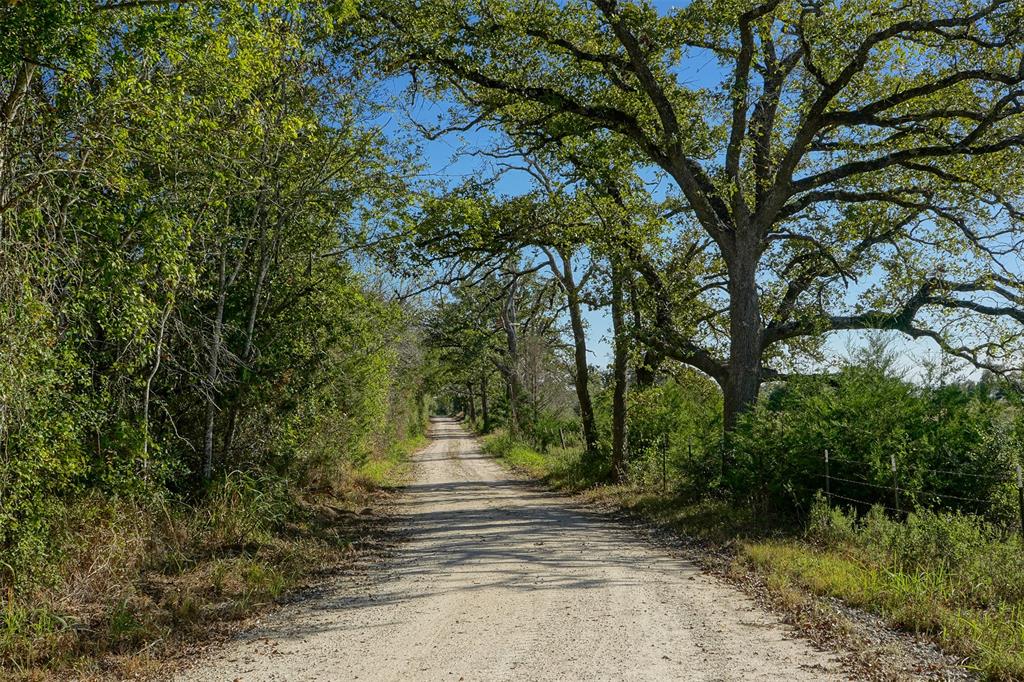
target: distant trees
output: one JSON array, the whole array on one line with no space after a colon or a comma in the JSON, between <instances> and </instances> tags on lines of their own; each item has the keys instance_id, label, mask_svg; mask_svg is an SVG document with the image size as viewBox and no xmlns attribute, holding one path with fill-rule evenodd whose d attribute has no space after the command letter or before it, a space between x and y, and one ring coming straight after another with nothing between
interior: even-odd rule
<instances>
[{"instance_id":1,"label":"distant trees","mask_svg":"<svg viewBox=\"0 0 1024 682\"><path fill-rule=\"evenodd\" d=\"M537 190L518 196L497 196L485 185L473 180L442 194L431 196L401 232L384 240L386 254L403 272L416 273L440 289L442 307L448 293L456 293L464 302L467 290L496 284L504 288L510 302L519 281L509 273L521 272L534 281L543 281L553 295L548 302L550 315L564 318L571 357L571 373L586 458L595 464L601 460L600 435L594 410L591 381L593 355L588 347L586 310L612 306L620 321L614 330L620 370L617 375L617 414L612 452L619 465L612 468L613 478L622 474L625 457L625 416L626 366L633 343L633 331L625 326L625 290L632 277L628 258L621 254L626 243L641 243L650 228L642 223L652 215L648 206L638 215L627 216L628 209L605 196L596 184L575 185L555 176L561 160L548 157L528 157L515 169L533 176ZM516 326L512 309L493 314L503 323L499 327L520 354L514 334L508 335ZM462 344L463 362L474 362L473 350ZM513 394L518 394L514 376L502 373ZM617 287L605 286L614 280Z\"/></svg>"},{"instance_id":2,"label":"distant trees","mask_svg":"<svg viewBox=\"0 0 1024 682\"><path fill-rule=\"evenodd\" d=\"M562 309L558 285L552 280L539 277L536 268L522 268L512 259L493 273L474 281L453 288L449 298L440 300L427 321L426 344L438 350L440 367L447 368L445 378L437 386L457 396L480 396L485 429L489 427L498 406L509 430L520 437L531 438L540 418L565 411L568 393L569 366L562 338L564 331L559 315ZM491 381L493 374L501 378L499 382ZM496 388L503 389L499 394L491 394Z\"/></svg>"},{"instance_id":3,"label":"distant trees","mask_svg":"<svg viewBox=\"0 0 1024 682\"><path fill-rule=\"evenodd\" d=\"M650 347L712 376L723 390L726 430L755 401L762 383L783 373L791 356L813 352L830 331L884 329L933 340L948 353L995 370L1018 364L1022 298L1016 266L1021 227L1024 130L1022 5L1010 0L880 6L875 2L699 1L662 15L647 4L609 0L563 3L393 1L361 7L364 28L374 36L381 64L393 72L415 70L414 89L456 100L463 108L447 125L500 127L525 151L568 153L606 139L629 146L637 168L667 175L678 191L665 204L674 222L663 235L675 254L691 259L695 277L683 287L666 275L663 258L643 248L630 253L634 267L672 306L671 314L654 315ZM689 314L695 308L717 311L717 315Z\"/></svg>"}]
</instances>

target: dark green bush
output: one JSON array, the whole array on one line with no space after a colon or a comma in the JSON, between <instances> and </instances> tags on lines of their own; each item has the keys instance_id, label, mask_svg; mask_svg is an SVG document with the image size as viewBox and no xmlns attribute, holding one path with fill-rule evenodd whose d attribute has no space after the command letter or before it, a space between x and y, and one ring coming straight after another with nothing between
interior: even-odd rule
<instances>
[{"instance_id":1,"label":"dark green bush","mask_svg":"<svg viewBox=\"0 0 1024 682\"><path fill-rule=\"evenodd\" d=\"M837 502L854 505L864 512L873 504L902 509L941 509L986 515L1006 523L1013 517L1008 505L1009 477L1015 457L1014 440L1006 435L1007 425L1014 417L1015 409L985 385L924 386L906 381L879 365L848 365L834 375L803 378L766 389L756 408L743 418L730 442L728 482L734 491L750 495L783 509L806 510L813 495L825 487L825 453L828 449L831 490Z\"/></svg>"},{"instance_id":2,"label":"dark green bush","mask_svg":"<svg viewBox=\"0 0 1024 682\"><path fill-rule=\"evenodd\" d=\"M720 474L721 400L720 393L712 381L692 371L686 370L658 385L640 390L631 390L627 396L628 472L629 480L638 485L661 485L663 460L668 485L674 489L684 489L695 492L705 492L716 485ZM604 448L610 451L611 429L611 389L606 389L595 397L596 416Z\"/></svg>"}]
</instances>

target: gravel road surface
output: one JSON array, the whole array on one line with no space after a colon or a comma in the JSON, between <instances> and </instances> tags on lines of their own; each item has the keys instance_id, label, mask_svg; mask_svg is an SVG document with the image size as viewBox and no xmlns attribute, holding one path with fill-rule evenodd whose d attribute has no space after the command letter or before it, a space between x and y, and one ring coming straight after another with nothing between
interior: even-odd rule
<instances>
[{"instance_id":1,"label":"gravel road surface","mask_svg":"<svg viewBox=\"0 0 1024 682\"><path fill-rule=\"evenodd\" d=\"M311 598L279 608L254 628L185 669L177 678L184 681L355 680L848 680L834 657L817 650L753 601L691 564L651 545L621 524L521 482L480 451L476 442L453 420L435 420L431 445L418 455L415 480L397 502L395 523L406 539L364 575L340 577Z\"/></svg>"}]
</instances>

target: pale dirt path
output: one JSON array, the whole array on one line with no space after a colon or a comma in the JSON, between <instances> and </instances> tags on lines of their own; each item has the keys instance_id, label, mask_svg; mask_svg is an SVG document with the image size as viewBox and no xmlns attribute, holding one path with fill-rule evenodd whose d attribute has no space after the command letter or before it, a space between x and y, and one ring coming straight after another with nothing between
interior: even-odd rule
<instances>
[{"instance_id":1,"label":"pale dirt path","mask_svg":"<svg viewBox=\"0 0 1024 682\"><path fill-rule=\"evenodd\" d=\"M682 560L650 545L625 527L519 482L483 454L457 423L442 419L433 423L434 441L417 457L418 477L398 504L396 522L408 535L394 555L362 577L341 578L321 595L280 609L260 625L179 675L182 681L272 680L847 680L832 657L815 649L743 595Z\"/></svg>"}]
</instances>

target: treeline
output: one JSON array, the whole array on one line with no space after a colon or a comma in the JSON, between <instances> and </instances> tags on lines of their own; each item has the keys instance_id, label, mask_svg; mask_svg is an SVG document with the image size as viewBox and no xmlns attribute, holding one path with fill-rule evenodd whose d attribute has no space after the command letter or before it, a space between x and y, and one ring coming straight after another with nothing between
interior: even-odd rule
<instances>
[{"instance_id":1,"label":"treeline","mask_svg":"<svg viewBox=\"0 0 1024 682\"><path fill-rule=\"evenodd\" d=\"M294 491L343 492L354 468L422 429L427 403L414 309L392 302L350 264L349 253L362 225L388 202L401 202L403 162L371 121L375 115L345 60L332 54L324 40L351 12L346 6L230 3L45 2L5 3L0 13L0 587L8 634L81 632L82 601L105 596L60 592L79 561L105 563L81 553L125 552L106 566L126 581L176 546L180 568L194 542L177 525L216 513L203 506L287 497ZM250 522L257 528L288 520L255 508L253 519L243 520L246 509L228 509L202 533L226 533L226 544L248 542L224 529ZM0 636L0 660L10 662L16 644ZM35 608L57 609L50 620Z\"/></svg>"},{"instance_id":2,"label":"treeline","mask_svg":"<svg viewBox=\"0 0 1024 682\"><path fill-rule=\"evenodd\" d=\"M565 291L554 277L501 270L471 287L461 287L429 317L425 342L437 349L443 408L461 414L481 432L501 431L503 440L491 447L500 453L524 444L551 460L559 483L575 490L611 482L695 500L713 498L758 511L768 521L785 525L808 518L815 501L829 493L834 504L864 513L875 504L895 516L923 509L974 514L1014 534L1021 528L1015 474L1021 451L1024 426L1020 389L1016 382L986 374L972 379L963 367L940 361L917 369L908 366L889 338L874 334L827 372L771 383L761 400L724 436L721 392L709 378L669 360L652 367L642 344L625 325L614 342L627 347L623 369L607 368L588 367L584 382L575 373L571 325L565 318ZM581 397L572 388L583 383L589 401L593 445L588 448Z\"/></svg>"},{"instance_id":3,"label":"treeline","mask_svg":"<svg viewBox=\"0 0 1024 682\"><path fill-rule=\"evenodd\" d=\"M441 116L422 125L433 137L484 131L467 152L488 161L476 175L419 203L404 224L381 235L382 255L409 273L427 274L445 290L433 340L452 354L463 403L487 383L504 408L507 427L541 446L555 442L544 422L571 406L587 466L613 482L627 481L642 452L682 448L671 428L639 423L631 411L655 413L644 396L672 381L695 438L684 446L720 484L740 496L772 497L779 506L805 509L830 445L871 468L862 475L835 475L863 483L850 498L899 504L887 489L906 487L908 499L921 500L917 454L946 440L952 454L932 457L932 469L972 468L985 448L966 426L973 413L989 432L1013 432L1017 417L1011 382L927 390L888 372L869 371L876 388L848 367L837 374L835 342L877 334L927 342L933 350L991 377L1014 377L1021 369L1020 333L1024 315L1019 266L1024 210L1024 116L1018 92L1024 81L1020 2L1006 1L879 7L874 3L733 2L705 0L664 12L646 3L397 2L364 5L348 33L384 73L408 77L406 95L444 105ZM862 432L860 446L821 426L813 450L800 440L811 419L782 412L820 410L822 423L847 419L822 407L848 393L898 396L897 383L916 406L893 405L907 420ZM594 338L586 333L588 309L603 311L612 358L606 373L591 369ZM557 384L572 387L576 400L545 411ZM931 431L923 425L936 418L963 425ZM928 495L952 495L959 478ZM864 409L890 409L865 399ZM800 481L783 472L803 469ZM527 340L540 351L523 353Z\"/></svg>"}]
</instances>

